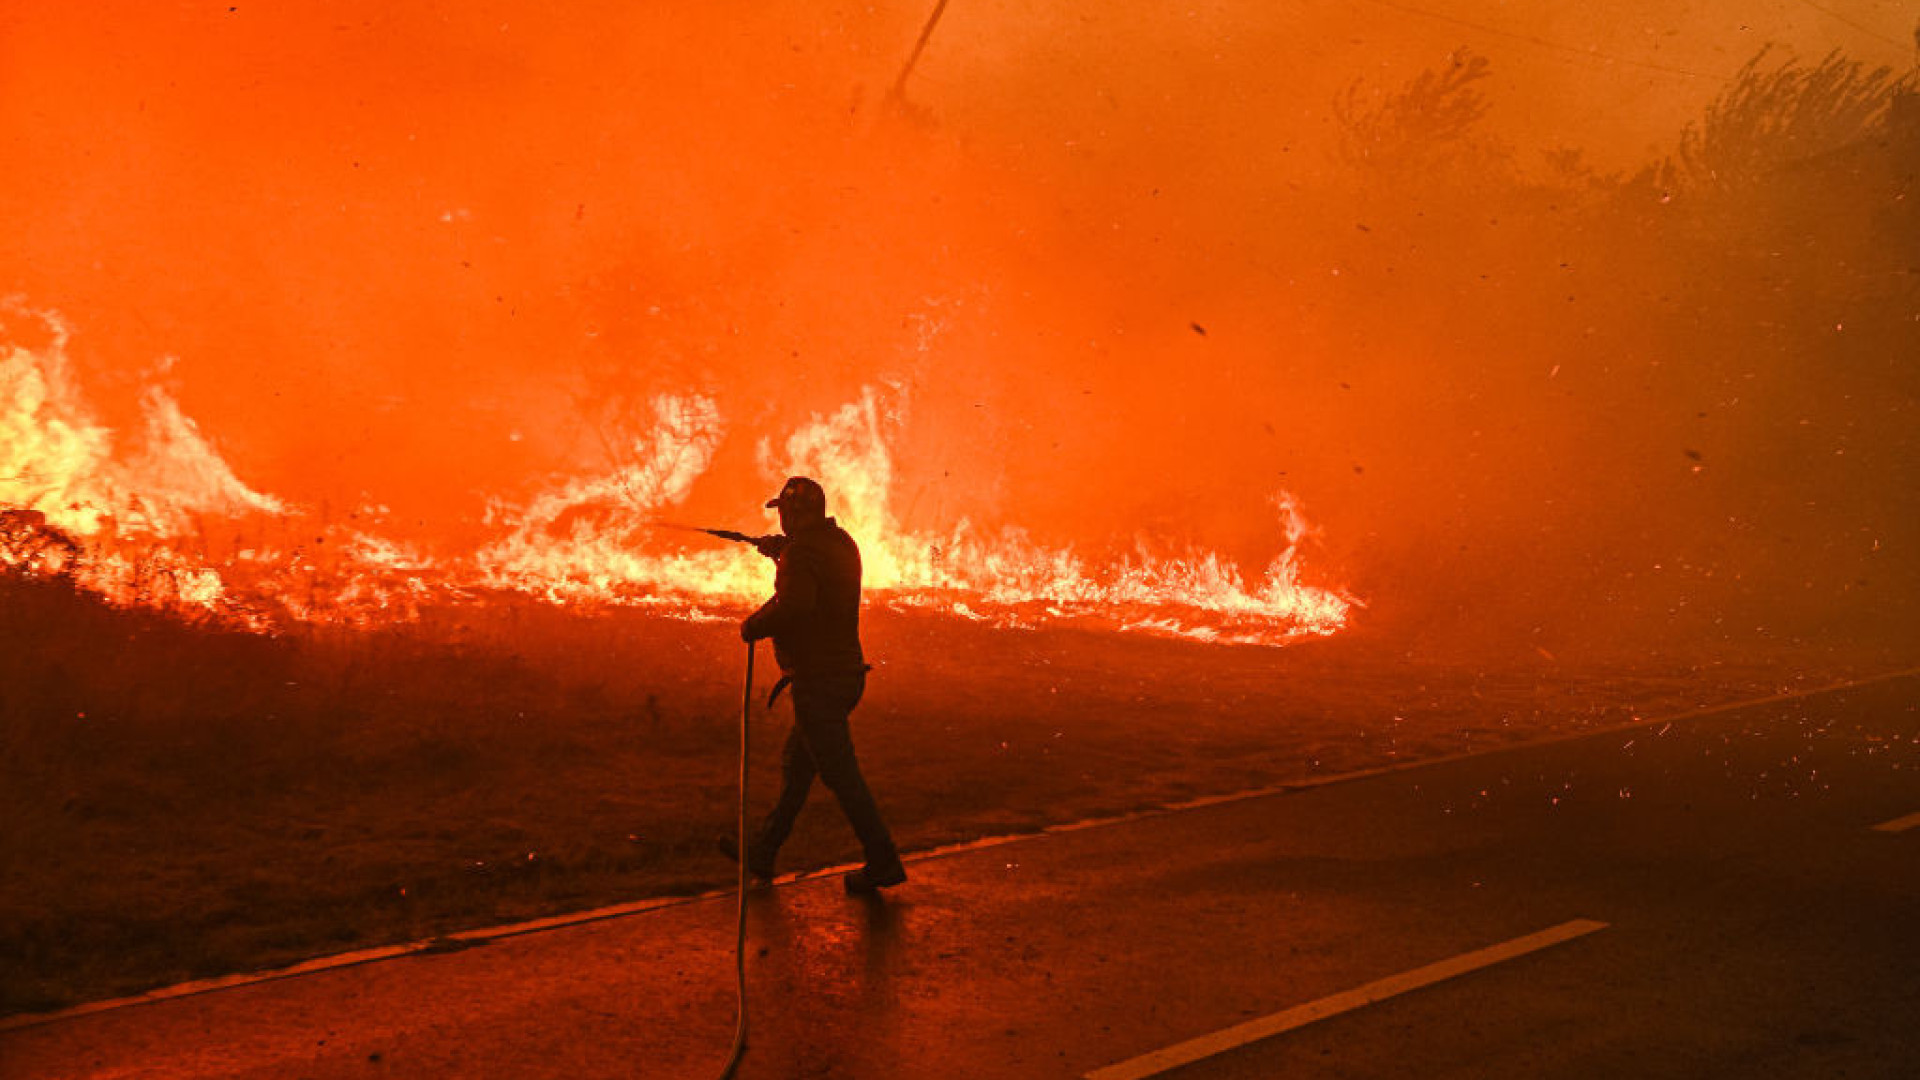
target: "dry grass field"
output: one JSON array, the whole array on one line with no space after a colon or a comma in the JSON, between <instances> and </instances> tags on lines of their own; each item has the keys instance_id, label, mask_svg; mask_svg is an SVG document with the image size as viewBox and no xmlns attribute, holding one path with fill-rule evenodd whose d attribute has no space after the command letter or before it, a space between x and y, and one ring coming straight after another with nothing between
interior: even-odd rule
<instances>
[{"instance_id":1,"label":"dry grass field","mask_svg":"<svg viewBox=\"0 0 1920 1080\"><path fill-rule=\"evenodd\" d=\"M722 886L732 879L711 840L732 825L741 647L730 623L693 623L622 610L582 614L526 603L438 612L406 629L265 637L186 626L157 615L111 609L51 582L0 583L0 821L0 1014L37 1011L171 983L494 922ZM877 607L865 637L877 668L855 726L867 772L905 848L919 849L1220 793L1452 753L1777 692L1899 666L1891 655L1778 648L1731 659L1686 655L1551 657L1527 647L1481 658L1427 654L1354 633L1284 649L1196 644L1078 630L1007 630ZM847 861L856 847L829 799L819 797L783 857L785 870ZM756 714L753 785L764 808L787 719L785 708Z\"/></svg>"}]
</instances>

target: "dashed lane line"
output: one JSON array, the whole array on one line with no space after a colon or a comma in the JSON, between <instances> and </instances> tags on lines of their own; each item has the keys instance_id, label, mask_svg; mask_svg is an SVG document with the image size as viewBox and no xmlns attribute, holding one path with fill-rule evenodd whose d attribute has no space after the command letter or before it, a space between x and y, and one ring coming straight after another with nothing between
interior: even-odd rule
<instances>
[{"instance_id":1,"label":"dashed lane line","mask_svg":"<svg viewBox=\"0 0 1920 1080\"><path fill-rule=\"evenodd\" d=\"M1142 1080L1194 1062L1442 981L1588 935L1607 927L1607 923L1586 919L1577 919L1540 931L1359 986L1355 988L1086 1073L1085 1080Z\"/></svg>"}]
</instances>

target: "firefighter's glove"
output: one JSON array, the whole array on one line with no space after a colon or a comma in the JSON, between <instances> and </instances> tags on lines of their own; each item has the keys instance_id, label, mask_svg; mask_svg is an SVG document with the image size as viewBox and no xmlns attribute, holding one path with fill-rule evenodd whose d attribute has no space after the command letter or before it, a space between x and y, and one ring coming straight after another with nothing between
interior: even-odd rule
<instances>
[{"instance_id":1,"label":"firefighter's glove","mask_svg":"<svg viewBox=\"0 0 1920 1080\"><path fill-rule=\"evenodd\" d=\"M775 534L752 538L750 542L758 552L770 559L778 560L789 542L789 537Z\"/></svg>"}]
</instances>

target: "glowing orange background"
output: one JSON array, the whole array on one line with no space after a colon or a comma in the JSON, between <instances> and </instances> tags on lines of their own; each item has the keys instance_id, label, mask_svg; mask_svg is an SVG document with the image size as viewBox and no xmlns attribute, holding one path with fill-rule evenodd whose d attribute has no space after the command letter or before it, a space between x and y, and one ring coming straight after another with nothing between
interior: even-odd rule
<instances>
[{"instance_id":1,"label":"glowing orange background","mask_svg":"<svg viewBox=\"0 0 1920 1080\"><path fill-rule=\"evenodd\" d=\"M1795 4L1634 4L1530 14L1489 2L1428 5L1440 18L1386 6L1048 7L954 2L908 89L905 117L882 103L926 7L568 5L367 3L14 5L0 17L1 287L72 320L75 358L112 416L169 355L182 402L251 485L310 503L384 502L428 536L470 532L486 496L523 494L551 473L591 467L603 451L581 419L593 394L689 388L717 394L736 431L688 512L724 525L757 523L755 440L883 382L905 390L900 508L928 523L1022 521L1044 536L1102 539L1135 530L1205 541L1256 563L1273 548L1267 495L1293 489L1325 532L1324 566L1363 589L1412 573L1444 549L1497 565L1555 541L1526 531L1544 515L1565 534L1619 528L1624 508L1697 498L1674 465L1680 438L1626 439L1617 416L1684 387L1621 387L1571 368L1552 385L1502 372L1563 316L1503 328L1471 327L1439 333L1465 284L1386 284L1445 262L1444 253L1358 247L1382 225L1329 162L1327 102L1356 77L1393 86L1471 43L1497 59L1491 129L1529 153L1576 145L1607 169L1634 166L1671 140L1764 38L1895 62L1888 48ZM1460 279L1555 272L1554 237L1475 237ZM1907 14L1877 1L1844 9L1897 38ZM1596 350L1616 357L1657 345L1616 324ZM1720 455L1752 434L1737 432L1688 440Z\"/></svg>"}]
</instances>

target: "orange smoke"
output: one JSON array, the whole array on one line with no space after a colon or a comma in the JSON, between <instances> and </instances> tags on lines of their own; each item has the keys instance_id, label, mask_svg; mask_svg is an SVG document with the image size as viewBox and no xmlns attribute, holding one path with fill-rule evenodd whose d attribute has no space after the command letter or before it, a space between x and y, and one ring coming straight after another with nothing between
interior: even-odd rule
<instances>
[{"instance_id":1,"label":"orange smoke","mask_svg":"<svg viewBox=\"0 0 1920 1080\"><path fill-rule=\"evenodd\" d=\"M64 453L65 495L9 486L3 497L97 547L111 516L119 553L152 520L152 564L183 568L102 589L205 594L194 567L217 570L223 603L269 620L415 607L439 592L501 589L718 606L756 592L753 559L645 530L652 513L737 529L787 470L819 473L893 595L1010 621L1064 617L1263 640L1337 624L1348 595L1369 597L1370 617L1447 640L1676 625L1676 611L1719 630L1724 599L1828 611L1835 594L1908 587L1911 504L1913 451L1886 360L1913 351L1898 203L1863 178L1893 140L1847 138L1785 168L1825 209L1764 177L1758 202L1672 184L1659 160L1765 41L1885 49L1832 19L1650 1L1530 14L1490 2L1450 6L1448 21L1364 7L951 4L900 99L888 95L929 7L571 5L564 18L523 0L393 6L350 0L329 5L16 5L8 14L0 128L15 149L1 173L0 295L62 316L63 338L9 326L55 398L86 403L89 420L41 429L33 469ZM1340 146L1368 133L1401 141L1351 162ZM1464 86L1485 101L1423 99L1421 86Z\"/></svg>"}]
</instances>

